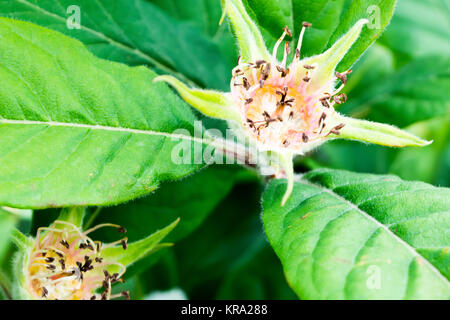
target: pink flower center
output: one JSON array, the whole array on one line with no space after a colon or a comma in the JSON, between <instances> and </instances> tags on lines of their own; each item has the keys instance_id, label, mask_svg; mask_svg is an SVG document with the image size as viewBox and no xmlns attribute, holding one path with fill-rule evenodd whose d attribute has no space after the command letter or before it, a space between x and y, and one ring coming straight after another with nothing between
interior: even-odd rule
<instances>
[{"instance_id":1,"label":"pink flower center","mask_svg":"<svg viewBox=\"0 0 450 320\"><path fill-rule=\"evenodd\" d=\"M293 61L289 67L286 66L287 58L290 53L289 43L286 42L283 61L279 63L276 58L278 48L287 34L292 35L287 27L275 46L271 61L262 60L244 64L239 63L233 71L233 78L231 84L231 90L234 101L238 105L244 126L250 134L260 145L264 149L282 149L301 150L307 144L312 144L330 134L339 134L339 130L344 125L339 125L332 128L327 126L327 121L334 112L333 103L342 103L347 99L344 94L336 95L342 88L334 90L334 79L325 79L323 87L313 91L310 86L312 81L316 75L317 65L304 65L300 60L301 45L305 29L311 25L304 23ZM344 83L349 72L336 75Z\"/></svg>"}]
</instances>

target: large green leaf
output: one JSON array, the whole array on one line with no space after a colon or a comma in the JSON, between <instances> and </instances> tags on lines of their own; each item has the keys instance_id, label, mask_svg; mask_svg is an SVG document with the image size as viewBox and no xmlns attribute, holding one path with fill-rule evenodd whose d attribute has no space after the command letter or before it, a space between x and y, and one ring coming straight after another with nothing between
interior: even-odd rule
<instances>
[{"instance_id":1,"label":"large green leaf","mask_svg":"<svg viewBox=\"0 0 450 320\"><path fill-rule=\"evenodd\" d=\"M305 0L246 0L249 8L254 17L263 30L263 34L269 44L273 45L280 36L285 25L291 28L295 37L299 36L303 20L312 23L313 27L307 30L303 44L302 54L306 56L316 55L328 49L354 25L360 18L370 18L371 24L364 28L360 37L339 65L338 70L344 70L349 68L361 55L381 34L389 22L393 14L396 1L392 0ZM380 14L377 25L372 19L378 11Z\"/></svg>"},{"instance_id":2,"label":"large green leaf","mask_svg":"<svg viewBox=\"0 0 450 320\"><path fill-rule=\"evenodd\" d=\"M171 157L173 147L185 140L192 142L191 138L184 135L173 135L174 130L181 128L193 135L195 118L187 106L164 85L152 83L155 73L144 67L131 68L121 64L100 60L87 51L81 43L53 31L28 23L2 18L0 23L0 135L2 142L0 149L0 203L12 206L41 208L55 206L80 205L102 205L116 203L138 197L153 191L161 180L177 179L195 170L200 165L188 164L175 164Z\"/></svg>"},{"instance_id":3,"label":"large green leaf","mask_svg":"<svg viewBox=\"0 0 450 320\"><path fill-rule=\"evenodd\" d=\"M338 170L320 169L311 172L296 181L292 196L284 207L280 207L280 200L286 188L285 180L274 180L265 192L263 203L264 210L263 217L266 233L272 246L281 260L289 283L296 293L304 299L450 299L450 286L447 280L450 276L449 252L450 240L450 190L436 187L420 182L406 182L396 177L353 173Z\"/></svg>"},{"instance_id":4,"label":"large green leaf","mask_svg":"<svg viewBox=\"0 0 450 320\"><path fill-rule=\"evenodd\" d=\"M412 124L412 123L450 114L450 99L447 93L450 89L450 58L447 56L429 56L415 60L408 64L398 71L367 86L359 95L355 94L351 94L347 103L340 110L346 113L353 112L359 113L363 111L363 115L371 120L381 122L386 122L403 127Z\"/></svg>"},{"instance_id":5,"label":"large green leaf","mask_svg":"<svg viewBox=\"0 0 450 320\"><path fill-rule=\"evenodd\" d=\"M89 50L99 57L132 65L149 65L159 72L173 74L187 81L186 77L200 85L223 89L229 86L233 58L230 54L234 44L226 24L219 28L221 10L219 1L185 0L181 1L139 0L134 1L124 0L0 0L0 15L11 17L35 23L62 32L83 42ZM67 9L74 5L79 6L81 15L81 29L68 29L65 22L73 13Z\"/></svg>"}]
</instances>

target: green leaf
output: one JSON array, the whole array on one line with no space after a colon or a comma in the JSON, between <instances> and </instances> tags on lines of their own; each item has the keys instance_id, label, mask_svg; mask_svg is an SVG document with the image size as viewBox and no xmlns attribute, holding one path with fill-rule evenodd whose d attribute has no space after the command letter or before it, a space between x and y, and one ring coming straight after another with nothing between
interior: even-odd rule
<instances>
[{"instance_id":1,"label":"green leaf","mask_svg":"<svg viewBox=\"0 0 450 320\"><path fill-rule=\"evenodd\" d=\"M130 1L122 0L12 0L0 2L0 15L32 22L64 33L83 42L89 50L99 57L132 65L149 65L160 73L169 73L177 76L186 82L190 80L204 87L223 89L229 87L229 79L235 58L228 54L233 53L234 42L226 24L219 26L221 7L219 1L209 1L204 9L200 0L166 1L155 0L151 1L143 0ZM66 11L72 5L79 6L81 15L81 29L68 29L66 23L71 14Z\"/></svg>"},{"instance_id":2,"label":"green leaf","mask_svg":"<svg viewBox=\"0 0 450 320\"><path fill-rule=\"evenodd\" d=\"M306 174L296 182L292 196L283 208L278 203L283 195L286 182L282 180L273 180L263 196L263 219L267 237L281 261L289 283L300 298L307 299L450 299L450 286L448 280L450 273L448 261L450 241L448 230L450 223L450 190L436 187L420 182L405 182L395 176L388 176L352 173L338 170L320 169Z\"/></svg>"},{"instance_id":3,"label":"green leaf","mask_svg":"<svg viewBox=\"0 0 450 320\"><path fill-rule=\"evenodd\" d=\"M338 71L343 71L349 68L380 35L388 24L393 14L396 0L374 0L362 1L340 0L265 0L263 6L260 0L247 0L248 6L256 21L263 30L263 35L271 47L280 36L283 28L286 24L293 32L295 42L300 32L303 20L312 23L313 27L307 30L303 43L302 54L307 57L319 54L327 50L353 26L359 19L368 18L371 27L364 29L360 37L339 65ZM373 19L378 11L373 11L374 7L379 9L379 25L377 25Z\"/></svg>"},{"instance_id":4,"label":"green leaf","mask_svg":"<svg viewBox=\"0 0 450 320\"><path fill-rule=\"evenodd\" d=\"M440 53L444 56L450 55L450 44L448 40L450 36L450 7L448 1L442 0L409 0L407 1L398 1L396 12L387 30L380 39L381 43L391 48L397 54L398 58L397 63L402 64L409 61L413 58L426 56L432 54Z\"/></svg>"},{"instance_id":5,"label":"green leaf","mask_svg":"<svg viewBox=\"0 0 450 320\"><path fill-rule=\"evenodd\" d=\"M0 203L8 206L42 208L57 206L114 204L147 194L156 188L160 181L180 178L192 172L200 166L195 164L175 164L172 158L172 149L182 141L188 141L188 146L193 147L192 138L186 135L193 135L195 118L187 106L164 85L153 83L154 73L143 67L133 68L95 58L79 42L52 31L27 23L1 18L0 23L0 105L0 135L2 142L0 149ZM183 134L174 134L175 129L184 129Z\"/></svg>"},{"instance_id":6,"label":"green leaf","mask_svg":"<svg viewBox=\"0 0 450 320\"><path fill-rule=\"evenodd\" d=\"M367 87L359 95L351 93L349 100L346 104L341 107L340 111L347 113L359 112L363 110L364 116L373 121L385 122L399 126L404 127L416 122L450 114L450 100L447 93L450 89L450 58L443 56L428 56L428 57L417 59L391 75L378 81Z\"/></svg>"}]
</instances>

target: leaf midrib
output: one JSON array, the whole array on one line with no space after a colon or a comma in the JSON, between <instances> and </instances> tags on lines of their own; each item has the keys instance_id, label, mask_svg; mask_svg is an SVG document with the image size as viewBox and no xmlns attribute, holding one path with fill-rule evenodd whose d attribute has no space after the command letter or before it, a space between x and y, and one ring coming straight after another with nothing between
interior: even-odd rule
<instances>
[{"instance_id":1,"label":"leaf midrib","mask_svg":"<svg viewBox=\"0 0 450 320\"><path fill-rule=\"evenodd\" d=\"M340 195L333 192L327 188L304 179L300 176L296 176L296 181L305 184L318 188L324 192L327 193L348 205L351 208L357 211L363 216L370 221L374 222L378 227L377 229L381 228L385 231L395 240L413 254L413 256L420 258L432 271L437 274L439 278L448 284L448 281L445 276L442 275L439 270L420 254L415 249L402 239L393 233L388 227L377 220L369 214L364 211L350 201Z\"/></svg>"},{"instance_id":2,"label":"leaf midrib","mask_svg":"<svg viewBox=\"0 0 450 320\"><path fill-rule=\"evenodd\" d=\"M161 131L145 130L119 127L115 127L100 125L92 125L75 123L61 122L49 121L19 120L0 119L0 124L27 125L40 125L52 127L59 127L80 128L94 130L100 130L114 132L124 132L128 133L155 136L160 136L168 138L189 140L194 142L205 143L212 145L216 144L214 141L203 138L203 139L186 135L162 132Z\"/></svg>"}]
</instances>

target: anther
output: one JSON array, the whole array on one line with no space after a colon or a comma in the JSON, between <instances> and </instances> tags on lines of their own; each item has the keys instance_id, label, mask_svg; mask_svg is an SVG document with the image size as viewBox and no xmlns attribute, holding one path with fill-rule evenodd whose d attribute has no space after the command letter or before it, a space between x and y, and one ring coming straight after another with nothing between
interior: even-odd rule
<instances>
[{"instance_id":1,"label":"anther","mask_svg":"<svg viewBox=\"0 0 450 320\"><path fill-rule=\"evenodd\" d=\"M283 29L284 33L285 31L288 36L289 34L289 37L292 37L292 33L290 29L289 30L288 26L285 26Z\"/></svg>"},{"instance_id":2,"label":"anther","mask_svg":"<svg viewBox=\"0 0 450 320\"><path fill-rule=\"evenodd\" d=\"M47 297L48 293L48 290L44 287L42 287L42 297L45 297L43 298Z\"/></svg>"},{"instance_id":3,"label":"anther","mask_svg":"<svg viewBox=\"0 0 450 320\"><path fill-rule=\"evenodd\" d=\"M333 97L334 102L338 104L342 104L346 102L347 100L347 95L344 93L337 95Z\"/></svg>"},{"instance_id":4,"label":"anther","mask_svg":"<svg viewBox=\"0 0 450 320\"><path fill-rule=\"evenodd\" d=\"M281 77L285 77L289 74L290 70L288 69L284 69L283 67L279 66L277 66L276 69L281 73Z\"/></svg>"},{"instance_id":5,"label":"anther","mask_svg":"<svg viewBox=\"0 0 450 320\"><path fill-rule=\"evenodd\" d=\"M303 22L302 25L303 27L308 28L312 27L312 24L308 22Z\"/></svg>"},{"instance_id":6,"label":"anther","mask_svg":"<svg viewBox=\"0 0 450 320\"><path fill-rule=\"evenodd\" d=\"M125 291L123 291L121 292L122 296L123 296L128 300L130 300L130 297L129 292Z\"/></svg>"},{"instance_id":7,"label":"anther","mask_svg":"<svg viewBox=\"0 0 450 320\"><path fill-rule=\"evenodd\" d=\"M126 250L127 248L127 240L125 239L124 238L121 242L123 249Z\"/></svg>"},{"instance_id":8,"label":"anther","mask_svg":"<svg viewBox=\"0 0 450 320\"><path fill-rule=\"evenodd\" d=\"M302 133L302 139L304 143L307 143L309 139L307 135L305 134L307 133Z\"/></svg>"},{"instance_id":9,"label":"anther","mask_svg":"<svg viewBox=\"0 0 450 320\"><path fill-rule=\"evenodd\" d=\"M60 242L60 244L64 246L65 248L69 249L69 244L66 240L62 239Z\"/></svg>"},{"instance_id":10,"label":"anther","mask_svg":"<svg viewBox=\"0 0 450 320\"><path fill-rule=\"evenodd\" d=\"M124 227L120 227L116 230L120 233L121 233L125 234L127 231Z\"/></svg>"},{"instance_id":11,"label":"anther","mask_svg":"<svg viewBox=\"0 0 450 320\"><path fill-rule=\"evenodd\" d=\"M288 56L290 53L290 44L291 43L287 42L285 44L285 51Z\"/></svg>"},{"instance_id":12,"label":"anther","mask_svg":"<svg viewBox=\"0 0 450 320\"><path fill-rule=\"evenodd\" d=\"M329 108L330 108L330 104L328 103L328 99L324 98L323 97L320 101L324 107Z\"/></svg>"},{"instance_id":13,"label":"anther","mask_svg":"<svg viewBox=\"0 0 450 320\"><path fill-rule=\"evenodd\" d=\"M268 63L264 60L258 60L257 62L256 60L255 67L258 68L262 66L262 65Z\"/></svg>"},{"instance_id":14,"label":"anther","mask_svg":"<svg viewBox=\"0 0 450 320\"><path fill-rule=\"evenodd\" d=\"M309 65L304 65L303 67L308 70L312 70L315 69L315 66Z\"/></svg>"}]
</instances>

